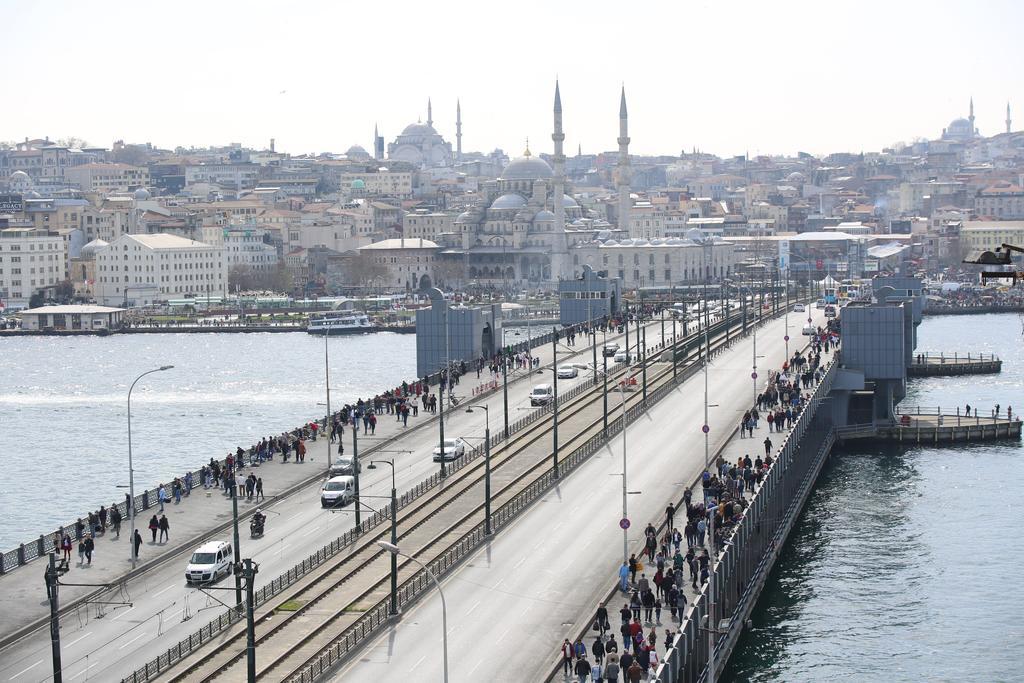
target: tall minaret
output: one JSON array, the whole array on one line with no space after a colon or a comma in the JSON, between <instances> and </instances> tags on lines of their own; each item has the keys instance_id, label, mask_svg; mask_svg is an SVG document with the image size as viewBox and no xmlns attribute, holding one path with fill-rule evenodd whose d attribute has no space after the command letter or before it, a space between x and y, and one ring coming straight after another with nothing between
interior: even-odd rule
<instances>
[{"instance_id":1,"label":"tall minaret","mask_svg":"<svg viewBox=\"0 0 1024 683\"><path fill-rule=\"evenodd\" d=\"M565 208L563 199L565 192L565 163L566 159L563 149L564 136L562 122L562 109L559 84L556 78L553 113L554 130L552 136L554 151L552 158L554 172L552 198L555 219L551 263L551 280L564 279L570 275L567 271L568 258L565 231Z\"/></svg>"},{"instance_id":2,"label":"tall minaret","mask_svg":"<svg viewBox=\"0 0 1024 683\"><path fill-rule=\"evenodd\" d=\"M617 141L619 146L619 158L617 172L617 180L619 196L619 205L618 209L619 215L618 224L620 229L629 232L630 228L629 216L631 203L630 197L631 177L631 171L628 150L629 143L626 98L625 100L624 85L621 93L619 119L619 136Z\"/></svg>"},{"instance_id":3,"label":"tall minaret","mask_svg":"<svg viewBox=\"0 0 1024 683\"><path fill-rule=\"evenodd\" d=\"M432 117L432 107L431 100L428 96L428 101L427 120L426 122L428 126L432 127L433 122Z\"/></svg>"},{"instance_id":4,"label":"tall minaret","mask_svg":"<svg viewBox=\"0 0 1024 683\"><path fill-rule=\"evenodd\" d=\"M1006 133L1011 133L1011 116L1010 105L1007 101L1006 112Z\"/></svg>"},{"instance_id":5,"label":"tall minaret","mask_svg":"<svg viewBox=\"0 0 1024 683\"><path fill-rule=\"evenodd\" d=\"M973 101L973 97L971 97L969 107L969 115L968 119L970 124L970 137L974 138L976 129L975 126L975 118Z\"/></svg>"},{"instance_id":6,"label":"tall minaret","mask_svg":"<svg viewBox=\"0 0 1024 683\"><path fill-rule=\"evenodd\" d=\"M460 100L457 99L456 135L457 144L456 157L457 162L462 162L462 132L461 109Z\"/></svg>"}]
</instances>

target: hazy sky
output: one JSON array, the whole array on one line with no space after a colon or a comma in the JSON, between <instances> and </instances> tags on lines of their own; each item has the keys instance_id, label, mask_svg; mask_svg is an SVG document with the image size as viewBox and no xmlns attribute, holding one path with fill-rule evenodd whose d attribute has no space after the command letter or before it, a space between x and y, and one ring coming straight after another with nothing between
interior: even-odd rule
<instances>
[{"instance_id":1,"label":"hazy sky","mask_svg":"<svg viewBox=\"0 0 1024 683\"><path fill-rule=\"evenodd\" d=\"M561 81L567 152L616 149L619 85L626 83L633 152L674 154L694 146L719 155L876 150L895 141L938 136L951 119L967 115L968 98L973 94L981 133L1003 131L1007 100L1024 128L1024 40L1024 1L776 1L571 2L562 0L504 2L290 1L123 2L92 0L29 2L0 0L0 61L4 66L0 140L76 135L103 147L120 138L167 147L237 142L263 148L273 136L279 150L297 153L344 150L353 143L371 149L374 123L389 143L407 124L426 116L426 97L432 96L435 128L454 143L455 97L462 97L464 150L521 152L528 136L533 152L550 151L552 93L556 73Z\"/></svg>"}]
</instances>

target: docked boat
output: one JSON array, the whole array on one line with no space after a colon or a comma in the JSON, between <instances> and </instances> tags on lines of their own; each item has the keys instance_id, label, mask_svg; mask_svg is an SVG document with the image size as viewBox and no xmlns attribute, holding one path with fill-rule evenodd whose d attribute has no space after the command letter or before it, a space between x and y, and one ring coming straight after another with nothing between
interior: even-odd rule
<instances>
[{"instance_id":1,"label":"docked boat","mask_svg":"<svg viewBox=\"0 0 1024 683\"><path fill-rule=\"evenodd\" d=\"M368 316L360 314L346 314L342 315L328 315L310 320L306 331L311 334L318 334L337 335L367 333L377 331L376 327L370 323Z\"/></svg>"}]
</instances>

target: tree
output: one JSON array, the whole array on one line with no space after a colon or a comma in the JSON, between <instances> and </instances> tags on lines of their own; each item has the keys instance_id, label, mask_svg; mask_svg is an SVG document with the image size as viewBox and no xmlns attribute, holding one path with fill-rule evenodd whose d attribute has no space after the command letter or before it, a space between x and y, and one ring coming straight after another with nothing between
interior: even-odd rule
<instances>
[{"instance_id":1,"label":"tree","mask_svg":"<svg viewBox=\"0 0 1024 683\"><path fill-rule=\"evenodd\" d=\"M265 290L281 293L288 293L292 291L293 284L291 275L283 262L278 262L275 268L258 272L255 278L258 288Z\"/></svg>"},{"instance_id":2,"label":"tree","mask_svg":"<svg viewBox=\"0 0 1024 683\"><path fill-rule=\"evenodd\" d=\"M31 295L29 303L29 308L35 308L40 307L44 305L46 300L44 293L40 289Z\"/></svg>"},{"instance_id":3,"label":"tree","mask_svg":"<svg viewBox=\"0 0 1024 683\"><path fill-rule=\"evenodd\" d=\"M368 287L373 285L374 281L382 281L388 274L388 270L385 266L374 261L373 257L362 254L351 260L349 276L348 281L352 284L362 287Z\"/></svg>"},{"instance_id":4,"label":"tree","mask_svg":"<svg viewBox=\"0 0 1024 683\"><path fill-rule=\"evenodd\" d=\"M127 145L116 149L110 154L114 162L137 166L142 166L146 164L149 156L148 152L143 146L137 145Z\"/></svg>"},{"instance_id":5,"label":"tree","mask_svg":"<svg viewBox=\"0 0 1024 683\"><path fill-rule=\"evenodd\" d=\"M456 260L443 260L435 261L433 268L434 282L435 286L444 287L448 289L452 289L456 287L458 283L464 282L466 277L466 272L465 263L460 259Z\"/></svg>"},{"instance_id":6,"label":"tree","mask_svg":"<svg viewBox=\"0 0 1024 683\"><path fill-rule=\"evenodd\" d=\"M57 144L65 147L77 149L82 149L88 146L88 142L81 138L73 136L58 139Z\"/></svg>"},{"instance_id":7,"label":"tree","mask_svg":"<svg viewBox=\"0 0 1024 683\"><path fill-rule=\"evenodd\" d=\"M250 267L244 264L236 264L230 268L229 275L228 286L230 291L249 291L254 289L256 284L254 275Z\"/></svg>"}]
</instances>

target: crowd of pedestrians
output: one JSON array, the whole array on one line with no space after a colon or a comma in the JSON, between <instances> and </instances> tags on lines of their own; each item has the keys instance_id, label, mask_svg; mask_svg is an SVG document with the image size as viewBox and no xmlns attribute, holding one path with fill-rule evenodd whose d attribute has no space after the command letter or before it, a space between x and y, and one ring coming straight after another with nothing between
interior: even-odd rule
<instances>
[{"instance_id":1,"label":"crowd of pedestrians","mask_svg":"<svg viewBox=\"0 0 1024 683\"><path fill-rule=\"evenodd\" d=\"M723 547L742 518L753 495L775 462L771 434L788 432L806 407L810 394L825 374L821 356L839 346L838 322L832 321L812 334L808 351L795 351L778 370L769 372L764 388L750 408L744 412L738 430L742 438L754 438L754 432L767 422L768 434L763 441L764 453L746 454L732 461L720 456L701 477L702 492L696 500L692 489L684 489L681 507L670 504L665 509L665 522L658 528L650 521L644 529L643 549L621 564L617 584L623 598L618 628L613 630L605 604L599 606L592 625L593 641L589 648L581 639L564 641L560 650L565 678L578 677L578 681L644 681L655 674L662 653L668 650L688 611L687 589L697 595L710 578L711 553ZM659 652L659 627L664 633L663 649Z\"/></svg>"}]
</instances>

